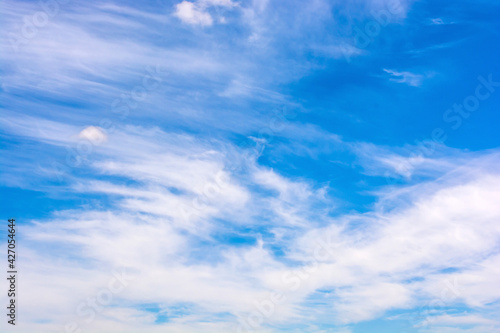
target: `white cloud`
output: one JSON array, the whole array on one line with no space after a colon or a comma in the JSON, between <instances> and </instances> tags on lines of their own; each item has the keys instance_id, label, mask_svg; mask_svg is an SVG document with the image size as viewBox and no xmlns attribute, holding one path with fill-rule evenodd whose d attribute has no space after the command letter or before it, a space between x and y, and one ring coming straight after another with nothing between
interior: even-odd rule
<instances>
[{"instance_id":1,"label":"white cloud","mask_svg":"<svg viewBox=\"0 0 500 333\"><path fill-rule=\"evenodd\" d=\"M401 83L416 87L421 86L424 80L428 75L412 73L407 71L400 72L398 71L387 69L382 69L387 73L391 75L391 76L390 80L394 82Z\"/></svg>"},{"instance_id":2,"label":"white cloud","mask_svg":"<svg viewBox=\"0 0 500 333\"><path fill-rule=\"evenodd\" d=\"M97 145L101 144L107 141L107 136L105 132L102 128L94 126L88 126L79 133L78 137L81 139L85 139L91 142L92 144Z\"/></svg>"},{"instance_id":3,"label":"white cloud","mask_svg":"<svg viewBox=\"0 0 500 333\"><path fill-rule=\"evenodd\" d=\"M265 319L261 332L268 332L267 323L313 322L322 313L330 317L333 314L341 325L378 317L389 309L409 309L440 298L448 279L459 281L460 295L446 303L451 307L464 304L487 313L484 320L473 316L449 318L450 314L435 316L439 324L495 325L487 316L498 309L499 225L500 178L497 168L499 159L495 152L465 153L440 147L434 156L409 156L408 149L345 143L337 136L308 125L287 124L280 135L316 143L321 140L353 150L361 159L367 175L382 175L389 169L391 174L410 178L416 175L429 175L424 183L384 188L376 193L378 202L365 213L343 213L336 210L336 200L328 195L328 189L312 180L287 177L261 165L229 142L215 142L158 129L120 125L112 134L96 126L85 128L5 111L0 121L10 134L51 147L50 153L59 153L80 138L98 145L83 172L76 172L68 180L68 186L50 189L60 195L97 197L98 205L82 205L23 227L23 291L20 299L26 332L60 331L66 322L75 320L85 326L85 330L113 332L235 332L235 317L244 317L255 310L255 301L267 299L273 290L287 290L287 300ZM202 41L202 48L158 46L157 29L142 21L165 24L176 34L184 29L171 17L114 5L72 8L42 29L39 34L17 53L6 52L0 56L15 70L6 72L5 91L27 92L80 100L100 107L112 104L114 98L130 91L148 75L145 68L159 65L158 79L164 81L169 70L170 81L165 83L174 89L186 90L181 79L184 75L199 81L214 80L221 96L257 96L262 100L284 102L286 97L259 86L301 77L315 65L294 60L287 62L275 56L284 50L275 45L288 45L291 38L304 37L304 49L298 51L309 56L310 49L328 57L341 57L338 36L330 36L331 47L318 47L314 28L329 27L332 19L328 2L316 1L312 4L301 2L297 15L284 15L291 6L270 7L267 1L255 1L244 10L245 23L251 26L252 52L220 52L220 38L217 43ZM76 311L79 303L96 294L112 275L111 270L126 266L136 279L92 323L84 324ZM209 26L225 20L215 12L238 6L230 0L181 1L174 14L186 24ZM145 304L157 304L161 311L182 306L188 309L165 324L154 324L155 315L144 309ZM162 103L179 95L151 96L162 112L189 114L189 109L182 106L193 96L190 91L175 107ZM385 69L391 80L418 87L427 76ZM9 4L8 28L12 28L33 8ZM231 110L231 118L237 118L233 123L221 122L219 112L214 122L255 130L265 121L240 121ZM322 237L331 238L329 256L316 258ZM316 153L316 148L286 147L294 153ZM298 281L299 289L290 291L283 274ZM94 115L80 114L74 123L88 124ZM245 237L251 240L237 247L226 239ZM387 8L387 0L370 1L374 9ZM11 152L29 161L29 150ZM328 294L311 308L311 299L319 294ZM123 40L123 31L141 31ZM191 120L204 123L201 110ZM397 17L403 17L408 7L405 1ZM45 165L48 176L59 172ZM23 163L24 172L30 174L31 165ZM155 106L150 104L141 111L148 112ZM203 44L217 45L212 51ZM454 273L442 272L452 266Z\"/></svg>"},{"instance_id":4,"label":"white cloud","mask_svg":"<svg viewBox=\"0 0 500 333\"><path fill-rule=\"evenodd\" d=\"M187 1L183 1L176 5L176 10L175 15L185 23L194 24L198 24L204 26L208 26L212 25L213 21L212 16L208 13L203 11L202 9L198 8L197 4L192 2Z\"/></svg>"},{"instance_id":5,"label":"white cloud","mask_svg":"<svg viewBox=\"0 0 500 333\"><path fill-rule=\"evenodd\" d=\"M230 8L236 6L236 3L232 2L232 0L200 0L193 2L187 1L185 0L180 3L176 5L176 10L174 14L177 17L182 21L189 24L195 25L208 26L212 25L214 20L212 16L208 11L211 7L223 7ZM224 17L218 17L219 22L224 23L225 21Z\"/></svg>"},{"instance_id":6,"label":"white cloud","mask_svg":"<svg viewBox=\"0 0 500 333\"><path fill-rule=\"evenodd\" d=\"M437 25L441 25L445 24L443 20L444 19L438 18L434 18L432 19L431 20L432 24Z\"/></svg>"},{"instance_id":7,"label":"white cloud","mask_svg":"<svg viewBox=\"0 0 500 333\"><path fill-rule=\"evenodd\" d=\"M324 204L334 206L334 200L308 182L292 180L262 166L228 145L213 146L194 137L163 132L157 129L129 127L115 132L97 152L91 167L100 174L99 178L78 179L71 189L83 194L101 193L113 202L106 210L84 208L74 211L63 211L23 229L29 245L24 251L25 266L23 285L26 290L22 299L29 321L42 317L61 323L71 320L83 320L75 312L78 303L98 291L115 268L128 267L138 279L119 295L120 302L113 303L108 316L100 316L87 327L89 331L108 326L110 332L154 331L167 328L181 331L206 332L207 328L195 323L203 313L210 316L226 312L244 318L255 310L255 300L267 300L271 291L284 290L287 298L263 324L289 323L310 311L307 300L319 290L332 291L310 320L322 313L333 315L339 325L372 319L391 309L407 309L440 297L447 280L457 277L461 292L457 298L448 300L448 306L464 301L472 308L482 308L500 298L496 277L499 265L496 250L500 237L499 210L500 177L491 166L498 165L498 154L480 156L466 168L460 168L452 159L447 162L455 168L449 177L396 191L387 196L382 192L380 199L398 203L398 209L376 206L370 213L345 215L335 218L316 208ZM241 233L240 227L266 226L277 238L263 240L261 234L255 233L256 244L237 247L212 241L220 235ZM146 302L169 308L179 304L190 304L197 309L163 325L152 325L152 315L139 306ZM235 329L233 318L211 323L209 330L228 332ZM42 131L33 137L55 145L63 144L68 135L57 135L48 141ZM299 264L291 266L273 255L270 245L280 245L286 259ZM330 248L330 255L315 259L322 238ZM67 126L46 122L55 133L65 133ZM195 213L187 222L180 207ZM82 281L79 293L72 292L75 280ZM299 289L290 291L291 281L298 281ZM34 135L19 127L18 135ZM441 273L451 266L458 270L453 273ZM46 271L54 272L50 280L44 279ZM49 301L42 298L47 294L53 295ZM37 250L44 247L43 258ZM129 179L130 184L115 179ZM128 321L122 319L133 312Z\"/></svg>"},{"instance_id":8,"label":"white cloud","mask_svg":"<svg viewBox=\"0 0 500 333\"><path fill-rule=\"evenodd\" d=\"M486 325L490 324L495 325L498 323L493 320L488 319L477 315L469 315L446 315L434 316L430 319L433 325Z\"/></svg>"}]
</instances>

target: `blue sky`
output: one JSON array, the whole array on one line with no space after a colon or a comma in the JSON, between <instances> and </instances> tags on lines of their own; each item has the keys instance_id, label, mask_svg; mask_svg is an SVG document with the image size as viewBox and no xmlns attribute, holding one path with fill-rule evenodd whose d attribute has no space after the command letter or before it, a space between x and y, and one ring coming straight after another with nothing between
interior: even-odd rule
<instances>
[{"instance_id":1,"label":"blue sky","mask_svg":"<svg viewBox=\"0 0 500 333\"><path fill-rule=\"evenodd\" d=\"M328 1L212 0L90 2L48 1L2 1L1 68L1 216L17 218L20 283L18 328L2 323L4 332L185 332L500 333L500 251L500 136L498 131L500 99L500 19L500 4L495 1L428 1L386 0ZM7 230L0 230L3 249Z\"/></svg>"}]
</instances>

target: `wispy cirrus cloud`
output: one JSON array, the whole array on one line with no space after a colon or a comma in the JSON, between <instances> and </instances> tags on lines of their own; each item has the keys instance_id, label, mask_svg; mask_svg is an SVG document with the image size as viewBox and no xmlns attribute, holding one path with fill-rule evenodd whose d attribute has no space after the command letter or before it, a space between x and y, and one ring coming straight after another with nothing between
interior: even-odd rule
<instances>
[{"instance_id":1,"label":"wispy cirrus cloud","mask_svg":"<svg viewBox=\"0 0 500 333\"><path fill-rule=\"evenodd\" d=\"M390 80L394 82L406 84L410 86L412 86L417 87L422 85L424 80L428 75L412 73L407 71L400 72L398 71L387 69L383 69L384 71L390 75Z\"/></svg>"},{"instance_id":2,"label":"wispy cirrus cloud","mask_svg":"<svg viewBox=\"0 0 500 333\"><path fill-rule=\"evenodd\" d=\"M49 318L50 322L77 320L89 330L106 327L111 331L121 331L174 329L193 332L213 329L230 332L237 329L239 320L247 321L256 310L255 303L267 298L270 292L280 292L287 297L261 325L308 325L314 322L315 315L306 320L299 314L333 309L337 324L341 326L375 318L390 310L419 308L440 295L447 279L459 278L460 295L447 305L452 307L464 302L473 308L483 306L500 297L490 291L486 296L481 290L487 278L495 272L496 249L500 236L500 229L490 221L500 216L496 203L500 181L497 174L487 167L497 162L495 155L481 157L474 170L462 170L459 162L450 160L454 174L443 182L408 187L398 195L380 196L386 203L365 214L351 213L332 218L329 211L316 208L335 205L335 199L311 183L286 178L227 145L225 150L193 137L164 132L158 129L127 127L116 133L100 147L89 167L97 176L77 177L72 182L71 191L85 195L106 195L112 204L104 209L61 211L49 219L34 221L25 232L30 244L25 251L26 262L37 263L26 267L26 288L37 288L39 293L54 293L53 301L65 305L66 311L57 313L39 312L37 318ZM138 280L122 293L89 324L74 310L86 295L68 297L70 285L64 282L67 276L95 276L86 280L84 290L92 294L106 276L102 271L106 266L108 270L126 266ZM42 284L43 270L54 269L57 262L65 262L65 273L53 280L54 287ZM158 317L166 316L179 304L189 305L182 315L159 324ZM489 311L469 325L497 325ZM323 290L331 290L323 305L308 302ZM27 312L35 313L37 293L24 297L24 304L31 304ZM209 328L199 325L200 316L217 317L225 313L219 320L212 320ZM152 313L141 309L143 303L154 304L162 311ZM451 313L434 318L439 325L445 325L444 316L456 317ZM68 139L55 137L45 143L57 145ZM43 261L36 252L38 246L46 246ZM317 247L329 252L317 259ZM229 239L239 239L242 243L236 247ZM46 329L55 329L54 324L46 323ZM281 256L274 251L277 247L281 248Z\"/></svg>"},{"instance_id":3,"label":"wispy cirrus cloud","mask_svg":"<svg viewBox=\"0 0 500 333\"><path fill-rule=\"evenodd\" d=\"M496 25L489 15L497 5L485 2L466 12L462 2L436 7L424 1L291 2L207 0L147 3L60 4L59 12L13 52L3 52L2 115L2 189L10 214L21 205L22 317L25 332L64 331L74 327L91 332L233 332L254 330L264 332L367 332L366 325L390 326L388 320L424 332L499 332L498 309L499 179L495 116L497 79L490 53L477 45L490 45ZM488 98L446 142L423 146L414 140L426 135L453 101L462 101L476 86L479 73L489 79ZM6 33L0 37L5 50L43 8L31 2L2 2ZM471 22L481 33L464 32L462 24L427 24L442 16L446 22ZM124 281L121 291L109 293L117 287L117 275ZM365 34L365 48L355 42ZM428 80L438 67L440 78ZM345 51L353 58L346 63Z\"/></svg>"}]
</instances>

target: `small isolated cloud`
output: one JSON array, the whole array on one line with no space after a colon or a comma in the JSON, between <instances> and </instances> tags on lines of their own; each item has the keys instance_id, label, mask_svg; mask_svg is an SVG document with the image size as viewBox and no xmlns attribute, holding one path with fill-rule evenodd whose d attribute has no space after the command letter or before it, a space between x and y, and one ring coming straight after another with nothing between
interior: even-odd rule
<instances>
[{"instance_id":1,"label":"small isolated cloud","mask_svg":"<svg viewBox=\"0 0 500 333\"><path fill-rule=\"evenodd\" d=\"M205 12L201 9L194 3L188 1L184 1L176 5L176 10L175 15L182 21L189 24L197 25L208 26L212 25L213 21L212 17L209 13Z\"/></svg>"},{"instance_id":2,"label":"small isolated cloud","mask_svg":"<svg viewBox=\"0 0 500 333\"><path fill-rule=\"evenodd\" d=\"M214 20L212 16L207 10L211 7L224 7L231 8L237 5L230 0L199 0L194 2L187 1L183 1L176 5L176 10L174 15L179 18L182 22L194 25L209 26L213 24ZM219 22L224 23L226 18L221 17L217 19Z\"/></svg>"},{"instance_id":3,"label":"small isolated cloud","mask_svg":"<svg viewBox=\"0 0 500 333\"><path fill-rule=\"evenodd\" d=\"M394 70L386 69L382 69L387 73L391 75L391 76L390 80L394 82L407 84L407 85L416 87L421 86L422 83L426 76L421 74L417 74L409 72L399 72Z\"/></svg>"},{"instance_id":4,"label":"small isolated cloud","mask_svg":"<svg viewBox=\"0 0 500 333\"><path fill-rule=\"evenodd\" d=\"M79 133L78 137L81 139L85 139L96 145L101 144L107 141L107 136L103 129L99 127L92 126L88 126L83 130Z\"/></svg>"},{"instance_id":5,"label":"small isolated cloud","mask_svg":"<svg viewBox=\"0 0 500 333\"><path fill-rule=\"evenodd\" d=\"M435 19L431 19L432 24L437 25L441 25L446 23L440 18L433 18Z\"/></svg>"}]
</instances>

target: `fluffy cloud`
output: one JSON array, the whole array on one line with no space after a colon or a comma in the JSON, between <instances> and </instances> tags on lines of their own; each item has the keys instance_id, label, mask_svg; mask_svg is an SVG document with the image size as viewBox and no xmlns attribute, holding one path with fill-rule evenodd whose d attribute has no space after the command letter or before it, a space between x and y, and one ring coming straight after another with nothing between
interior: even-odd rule
<instances>
[{"instance_id":1,"label":"fluffy cloud","mask_svg":"<svg viewBox=\"0 0 500 333\"><path fill-rule=\"evenodd\" d=\"M88 126L79 133L78 137L81 139L85 139L92 143L92 144L97 145L104 143L107 139L107 136L105 132L102 128L94 126Z\"/></svg>"},{"instance_id":2,"label":"fluffy cloud","mask_svg":"<svg viewBox=\"0 0 500 333\"><path fill-rule=\"evenodd\" d=\"M212 17L209 13L205 12L201 9L200 10L194 2L184 1L176 5L176 10L175 15L184 22L191 24L197 24L207 26L212 25L213 21Z\"/></svg>"}]
</instances>

